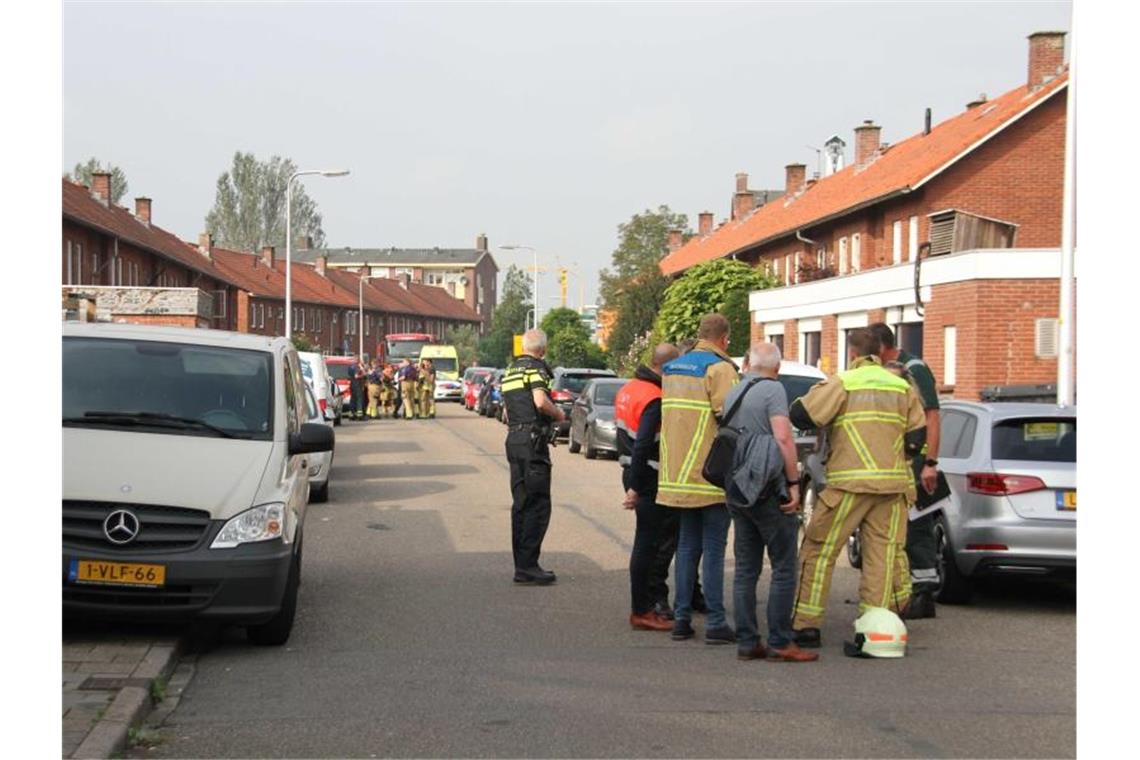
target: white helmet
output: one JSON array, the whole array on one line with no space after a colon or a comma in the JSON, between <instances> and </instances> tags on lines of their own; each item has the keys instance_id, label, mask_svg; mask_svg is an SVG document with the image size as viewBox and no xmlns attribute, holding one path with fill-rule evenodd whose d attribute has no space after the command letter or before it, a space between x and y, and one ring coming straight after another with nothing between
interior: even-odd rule
<instances>
[{"instance_id":1,"label":"white helmet","mask_svg":"<svg viewBox=\"0 0 1140 760\"><path fill-rule=\"evenodd\" d=\"M844 654L848 656L868 658L900 658L905 655L908 639L907 628L897 614L885 608L872 607L866 610L855 622L855 642L844 642Z\"/></svg>"}]
</instances>

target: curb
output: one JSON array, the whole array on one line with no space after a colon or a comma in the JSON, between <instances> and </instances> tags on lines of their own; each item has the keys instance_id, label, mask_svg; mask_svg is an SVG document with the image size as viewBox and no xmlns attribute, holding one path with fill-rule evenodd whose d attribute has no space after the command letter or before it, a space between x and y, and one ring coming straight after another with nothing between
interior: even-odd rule
<instances>
[{"instance_id":1,"label":"curb","mask_svg":"<svg viewBox=\"0 0 1140 760\"><path fill-rule=\"evenodd\" d=\"M128 685L121 688L101 718L97 721L71 757L86 760L103 760L122 752L127 744L130 730L138 726L154 706L151 696L153 685L160 679L169 677L173 671L183 648L181 640L172 645L155 645L150 648L143 660L131 673L131 679L145 679L145 685Z\"/></svg>"}]
</instances>

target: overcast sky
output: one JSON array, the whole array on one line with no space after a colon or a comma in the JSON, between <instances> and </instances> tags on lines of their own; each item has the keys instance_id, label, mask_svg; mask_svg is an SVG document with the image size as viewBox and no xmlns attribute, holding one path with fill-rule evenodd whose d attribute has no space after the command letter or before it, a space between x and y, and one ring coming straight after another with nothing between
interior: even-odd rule
<instances>
[{"instance_id":1,"label":"overcast sky","mask_svg":"<svg viewBox=\"0 0 1140 760\"><path fill-rule=\"evenodd\" d=\"M995 96L1025 82L1029 32L1070 28L1069 2L992 2L673 4L394 4L333 3L163 4L67 2L64 8L64 172L92 155L123 167L133 195L151 196L155 224L195 241L214 198L215 183L237 150L290 157L302 168L350 168L346 179L306 178L305 187L321 208L328 245L358 247L473 247L477 233L487 232L492 246L518 242L536 247L543 262L581 265L589 303L597 293L597 271L609 263L618 224L640 210L666 204L695 222L698 211L727 216L736 172L748 172L752 188L781 188L787 162L817 163L813 149L836 132L847 141L850 161L854 127L866 118L883 125L882 140L894 143L921 129L924 109L931 106L936 123L958 112L979 93ZM555 278L549 273L540 281L542 308L554 306ZM530 261L530 253L494 252L501 267ZM571 304L577 306L578 285L571 279Z\"/></svg>"}]
</instances>

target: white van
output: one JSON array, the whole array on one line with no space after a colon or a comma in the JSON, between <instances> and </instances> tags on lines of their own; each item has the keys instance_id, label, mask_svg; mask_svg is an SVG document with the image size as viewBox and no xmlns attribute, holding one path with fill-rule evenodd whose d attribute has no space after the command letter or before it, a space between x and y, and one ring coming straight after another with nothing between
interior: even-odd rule
<instances>
[{"instance_id":1,"label":"white van","mask_svg":"<svg viewBox=\"0 0 1140 760\"><path fill-rule=\"evenodd\" d=\"M329 374L323 355L313 352L297 352L301 362L301 371L306 384L312 389L324 418L339 426L341 423L343 398Z\"/></svg>"},{"instance_id":2,"label":"white van","mask_svg":"<svg viewBox=\"0 0 1140 760\"><path fill-rule=\"evenodd\" d=\"M335 440L330 426L307 422L305 391L296 351L287 339L200 329L125 325L67 323L63 324L63 609L65 616L160 620L206 618L244 625L253 643L278 645L288 640L296 610L311 452L330 451Z\"/></svg>"}]
</instances>

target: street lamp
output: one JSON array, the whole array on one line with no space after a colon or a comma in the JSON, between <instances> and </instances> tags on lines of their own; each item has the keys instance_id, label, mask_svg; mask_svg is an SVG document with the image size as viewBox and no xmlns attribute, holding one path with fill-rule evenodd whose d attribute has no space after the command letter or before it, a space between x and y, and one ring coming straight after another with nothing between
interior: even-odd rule
<instances>
[{"instance_id":1,"label":"street lamp","mask_svg":"<svg viewBox=\"0 0 1140 760\"><path fill-rule=\"evenodd\" d=\"M285 270L286 281L285 288L285 337L291 340L292 336L291 295L291 190L294 180L301 176L308 175L320 175L328 177L338 177L348 175L350 170L345 169L341 170L305 170L295 172L288 178L286 196L286 247Z\"/></svg>"},{"instance_id":2,"label":"street lamp","mask_svg":"<svg viewBox=\"0 0 1140 760\"><path fill-rule=\"evenodd\" d=\"M374 276L362 274L359 281L358 296L359 294L359 309L358 313L359 321L359 327L358 331L359 345L358 362L363 361L363 357L364 353L363 348L364 323L363 308L363 286L366 281L374 278Z\"/></svg>"},{"instance_id":3,"label":"street lamp","mask_svg":"<svg viewBox=\"0 0 1140 760\"><path fill-rule=\"evenodd\" d=\"M533 267L534 267L533 290L532 299L535 305L535 311L533 323L533 327L537 328L539 319L538 302L538 263L536 250L530 246L517 244L511 245L499 245L500 250L530 250L534 256Z\"/></svg>"}]
</instances>

